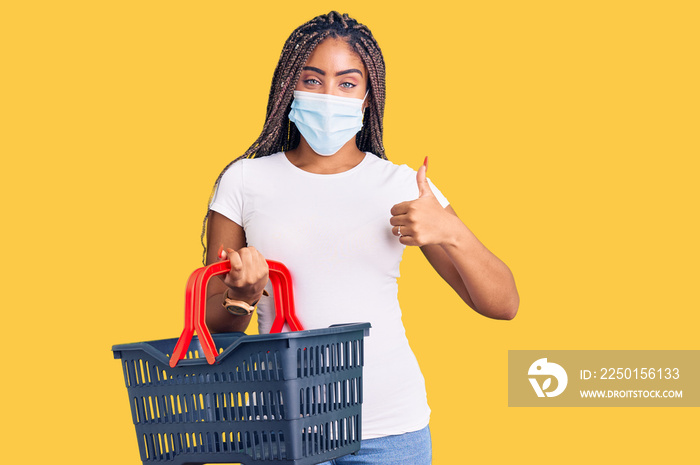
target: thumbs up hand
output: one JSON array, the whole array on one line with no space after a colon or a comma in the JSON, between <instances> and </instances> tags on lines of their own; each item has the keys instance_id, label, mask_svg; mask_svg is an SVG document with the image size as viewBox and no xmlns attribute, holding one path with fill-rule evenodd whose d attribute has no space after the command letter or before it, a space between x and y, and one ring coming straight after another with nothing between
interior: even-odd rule
<instances>
[{"instance_id":1,"label":"thumbs up hand","mask_svg":"<svg viewBox=\"0 0 700 465\"><path fill-rule=\"evenodd\" d=\"M391 216L392 233L399 237L399 241L404 245L421 246L432 244L443 244L448 238L449 224L455 217L447 212L441 205L433 193L427 180L427 157L417 173L416 180L418 187L419 195L418 199L404 202L394 205L391 210Z\"/></svg>"}]
</instances>

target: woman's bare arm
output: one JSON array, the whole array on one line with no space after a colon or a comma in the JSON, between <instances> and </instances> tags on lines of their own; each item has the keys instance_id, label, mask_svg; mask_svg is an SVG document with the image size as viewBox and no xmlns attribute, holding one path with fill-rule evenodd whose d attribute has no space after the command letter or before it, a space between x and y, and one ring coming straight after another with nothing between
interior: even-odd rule
<instances>
[{"instance_id":1,"label":"woman's bare arm","mask_svg":"<svg viewBox=\"0 0 700 465\"><path fill-rule=\"evenodd\" d=\"M217 212L211 211L209 216L207 230L207 250L206 263L210 264L221 260L217 253L222 245L225 257L231 261L231 271L217 279L212 279L209 283L207 290L206 323L211 332L222 332L245 331L249 324L251 316L240 316L229 313L223 306L223 294L228 288L227 296L232 299L246 302L252 304L260 299L264 288L268 280L268 267L264 257L254 247L246 247L246 240L244 231L242 227Z\"/></svg>"},{"instance_id":2,"label":"woman's bare arm","mask_svg":"<svg viewBox=\"0 0 700 465\"><path fill-rule=\"evenodd\" d=\"M435 269L468 305L484 316L497 319L511 319L516 315L519 304L519 297L512 273L508 267L482 244L463 222L457 216L451 206L442 207L432 192L426 178L426 165L418 170L417 179L420 194L418 199L397 204L391 209L393 232L404 245L419 246L428 260Z\"/></svg>"}]
</instances>

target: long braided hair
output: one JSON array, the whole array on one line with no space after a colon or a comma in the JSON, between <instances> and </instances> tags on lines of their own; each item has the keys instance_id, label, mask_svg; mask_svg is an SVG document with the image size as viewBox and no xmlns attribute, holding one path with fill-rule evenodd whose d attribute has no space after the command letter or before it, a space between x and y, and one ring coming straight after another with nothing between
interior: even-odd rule
<instances>
[{"instance_id":1,"label":"long braided hair","mask_svg":"<svg viewBox=\"0 0 700 465\"><path fill-rule=\"evenodd\" d=\"M294 123L288 120L294 90L302 72L302 68L317 45L328 37L344 39L360 57L368 72L368 106L365 111L362 128L356 136L356 143L359 150L372 153L381 158L386 159L383 143L383 118L385 103L385 65L382 53L369 28L344 14L332 11L325 15L320 15L303 24L293 31L285 43L273 76L268 102L265 122L261 133L245 153L228 164L218 176L209 199L209 204L223 175L232 164L241 159L263 157L282 151L288 151L297 147L300 141L300 134ZM206 226L209 215L208 210L203 222L201 241L204 248L203 263L206 263Z\"/></svg>"}]
</instances>

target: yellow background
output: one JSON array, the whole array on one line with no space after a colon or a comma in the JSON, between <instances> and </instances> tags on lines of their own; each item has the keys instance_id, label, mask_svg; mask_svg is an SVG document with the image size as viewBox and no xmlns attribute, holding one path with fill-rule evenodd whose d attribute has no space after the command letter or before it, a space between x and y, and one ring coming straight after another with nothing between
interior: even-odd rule
<instances>
[{"instance_id":1,"label":"yellow background","mask_svg":"<svg viewBox=\"0 0 700 465\"><path fill-rule=\"evenodd\" d=\"M175 337L181 332L184 287L187 276L200 262L199 230L212 184L223 166L246 149L261 129L272 73L285 39L295 26L330 9L346 11L371 27L383 50L389 71L384 143L391 160L416 167L429 154L429 174L468 225L514 271L522 300L519 315L511 322L487 320L466 308L413 249L406 252L401 283L406 327L426 377L431 408L435 464L509 463L529 457L543 463L689 463L697 459L697 409L688 408L507 408L507 350L512 349L697 349L698 311L698 107L698 9L694 1L579 1L403 2L398 8L377 0L352 2L126 1L5 2L0 9L2 257L4 334L2 352L3 457L22 463L139 463L120 364L112 359L111 344Z\"/></svg>"}]
</instances>

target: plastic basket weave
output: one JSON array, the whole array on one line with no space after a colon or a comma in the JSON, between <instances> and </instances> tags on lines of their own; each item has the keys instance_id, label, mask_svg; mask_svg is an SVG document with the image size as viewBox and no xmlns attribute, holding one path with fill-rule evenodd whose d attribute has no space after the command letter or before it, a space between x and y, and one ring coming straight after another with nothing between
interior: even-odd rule
<instances>
[{"instance_id":1,"label":"plastic basket weave","mask_svg":"<svg viewBox=\"0 0 700 465\"><path fill-rule=\"evenodd\" d=\"M180 338L112 346L114 357L121 361L142 462L146 464L161 462L176 464L237 463L266 465L281 464L317 464L359 450L361 434L363 343L370 327L367 322L285 333L247 336L242 333L208 334L208 330L198 328L199 337L184 333ZM187 352L178 355L184 359L175 360L174 348L182 346L183 337L190 340ZM271 275L279 317L281 300L271 266ZM208 354L213 343L217 354ZM209 338L207 345L200 341Z\"/></svg>"}]
</instances>

